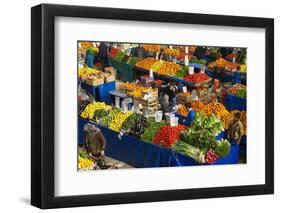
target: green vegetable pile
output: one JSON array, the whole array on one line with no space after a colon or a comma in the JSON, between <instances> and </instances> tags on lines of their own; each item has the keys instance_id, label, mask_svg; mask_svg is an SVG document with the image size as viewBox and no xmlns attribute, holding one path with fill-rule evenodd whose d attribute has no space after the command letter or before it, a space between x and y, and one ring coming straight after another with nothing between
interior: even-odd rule
<instances>
[{"instance_id":1,"label":"green vegetable pile","mask_svg":"<svg viewBox=\"0 0 281 213\"><path fill-rule=\"evenodd\" d=\"M210 164L214 163L218 158L227 156L229 154L231 146L227 139L221 139L220 141L216 141L216 136L224 129L223 125L219 119L215 115L211 114L210 116L205 116L203 113L197 112L194 120L191 125L189 129L181 133L180 137L180 141L176 142L172 147L174 151L188 156L192 158L197 162L201 164L205 163Z\"/></svg>"},{"instance_id":2,"label":"green vegetable pile","mask_svg":"<svg viewBox=\"0 0 281 213\"><path fill-rule=\"evenodd\" d=\"M236 93L237 96L242 98L246 98L247 95L246 88L243 88L239 89Z\"/></svg>"},{"instance_id":3,"label":"green vegetable pile","mask_svg":"<svg viewBox=\"0 0 281 213\"><path fill-rule=\"evenodd\" d=\"M177 71L175 76L178 78L182 78L181 79L187 76L188 75L188 71L189 67L187 66L182 66L180 70Z\"/></svg>"},{"instance_id":4,"label":"green vegetable pile","mask_svg":"<svg viewBox=\"0 0 281 213\"><path fill-rule=\"evenodd\" d=\"M181 134L181 140L193 146L202 150L206 151L210 149L213 149L215 144L215 138L220 132L224 130L223 124L221 122L215 115L211 114L210 116L206 116L202 113L201 112L197 112L194 120L191 125L189 129L185 131Z\"/></svg>"},{"instance_id":5,"label":"green vegetable pile","mask_svg":"<svg viewBox=\"0 0 281 213\"><path fill-rule=\"evenodd\" d=\"M181 141L175 143L172 148L175 152L182 153L180 154L186 155L192 158L197 162L201 164L205 163L205 153L198 148L195 147L185 142Z\"/></svg>"},{"instance_id":6,"label":"green vegetable pile","mask_svg":"<svg viewBox=\"0 0 281 213\"><path fill-rule=\"evenodd\" d=\"M125 56L126 54L124 52L120 51L116 54L115 59L119 60L117 61L122 61L122 60Z\"/></svg>"},{"instance_id":7,"label":"green vegetable pile","mask_svg":"<svg viewBox=\"0 0 281 213\"><path fill-rule=\"evenodd\" d=\"M206 65L207 63L207 61L203 59L192 58L190 61L190 63L193 63Z\"/></svg>"},{"instance_id":8,"label":"green vegetable pile","mask_svg":"<svg viewBox=\"0 0 281 213\"><path fill-rule=\"evenodd\" d=\"M134 113L128 117L123 123L122 126L122 130L123 130L128 133L129 132L130 132L139 118L143 116L140 114Z\"/></svg>"},{"instance_id":9,"label":"green vegetable pile","mask_svg":"<svg viewBox=\"0 0 281 213\"><path fill-rule=\"evenodd\" d=\"M109 114L101 119L101 125L106 127L110 126L109 125L113 120L120 111L121 113L121 110L117 108L115 108L111 110Z\"/></svg>"},{"instance_id":10,"label":"green vegetable pile","mask_svg":"<svg viewBox=\"0 0 281 213\"><path fill-rule=\"evenodd\" d=\"M103 109L98 109L97 111L96 109L94 116L94 120L96 121L108 115L108 114L107 110Z\"/></svg>"},{"instance_id":11,"label":"green vegetable pile","mask_svg":"<svg viewBox=\"0 0 281 213\"><path fill-rule=\"evenodd\" d=\"M127 63L131 65L135 65L137 62L141 60L140 58L136 57L130 57L127 62Z\"/></svg>"},{"instance_id":12,"label":"green vegetable pile","mask_svg":"<svg viewBox=\"0 0 281 213\"><path fill-rule=\"evenodd\" d=\"M154 118L149 118L148 121L148 125L141 137L142 139L143 140L148 142L152 142L154 137L159 130L165 125L165 122L161 121L163 122L156 122Z\"/></svg>"},{"instance_id":13,"label":"green vegetable pile","mask_svg":"<svg viewBox=\"0 0 281 213\"><path fill-rule=\"evenodd\" d=\"M228 140L224 139L220 139L222 140L216 142L215 144L215 148L214 149L217 154L221 157L225 157L225 156L229 155L230 150L231 146L231 145Z\"/></svg>"}]
</instances>

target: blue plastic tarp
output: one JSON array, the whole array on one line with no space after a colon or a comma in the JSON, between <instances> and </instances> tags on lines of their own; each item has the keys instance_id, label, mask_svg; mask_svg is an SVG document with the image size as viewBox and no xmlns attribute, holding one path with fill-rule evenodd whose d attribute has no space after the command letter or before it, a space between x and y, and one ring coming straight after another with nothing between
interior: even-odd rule
<instances>
[{"instance_id":1,"label":"blue plastic tarp","mask_svg":"<svg viewBox=\"0 0 281 213\"><path fill-rule=\"evenodd\" d=\"M83 83L81 83L81 88L86 90L88 93L92 94L96 101L99 101L104 102L108 104L111 104L111 98L109 92L116 89L116 83L117 82L114 81L110 82L95 86L93 86Z\"/></svg>"},{"instance_id":2,"label":"blue plastic tarp","mask_svg":"<svg viewBox=\"0 0 281 213\"><path fill-rule=\"evenodd\" d=\"M170 149L165 148L154 144L143 141L131 136L124 134L121 139L118 137L119 133L104 127L98 126L100 128L106 139L107 143L105 151L107 156L119 160L137 168L161 167L182 166L198 165L193 159L189 157L175 152ZM234 164L238 162L238 146L232 146L231 149L230 155L227 157L219 159L215 164ZM88 121L83 119L79 119L78 128L79 134L78 143L81 145L85 144L83 140L84 136L83 127Z\"/></svg>"},{"instance_id":3,"label":"blue plastic tarp","mask_svg":"<svg viewBox=\"0 0 281 213\"><path fill-rule=\"evenodd\" d=\"M226 109L230 111L235 110L244 111L246 110L246 106L247 100L244 98L239 97L231 94L227 94L225 98L225 105Z\"/></svg>"}]
</instances>

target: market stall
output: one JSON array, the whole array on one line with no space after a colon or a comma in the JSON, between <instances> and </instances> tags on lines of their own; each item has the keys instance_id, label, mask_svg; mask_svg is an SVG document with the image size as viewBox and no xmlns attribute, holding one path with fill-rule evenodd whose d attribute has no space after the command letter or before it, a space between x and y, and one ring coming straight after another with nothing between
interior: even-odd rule
<instances>
[{"instance_id":1,"label":"market stall","mask_svg":"<svg viewBox=\"0 0 281 213\"><path fill-rule=\"evenodd\" d=\"M236 61L230 56L223 58L219 53L219 48L209 48L207 52L197 52L198 47L174 46L163 45L121 44L108 43L109 50L107 59L109 67L100 66L103 62L93 63L93 67L81 66L78 73L82 96L89 97L79 102L78 129L79 137L78 144L83 148L85 144L85 125L90 124L96 126L102 133L107 143L105 152L107 156L121 161L135 168L216 164L235 164L243 161L239 158L239 153L246 156L246 69L245 65ZM233 128L238 122L244 137L237 137L233 132ZM240 48L232 51L240 52ZM244 58L239 61L245 63ZM233 57L239 57L238 53Z\"/></svg>"}]
</instances>

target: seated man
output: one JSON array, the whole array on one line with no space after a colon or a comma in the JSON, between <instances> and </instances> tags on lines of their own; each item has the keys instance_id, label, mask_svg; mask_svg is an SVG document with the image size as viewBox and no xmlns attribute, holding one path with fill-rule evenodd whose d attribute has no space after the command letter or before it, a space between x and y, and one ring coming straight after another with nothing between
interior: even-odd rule
<instances>
[{"instance_id":1,"label":"seated man","mask_svg":"<svg viewBox=\"0 0 281 213\"><path fill-rule=\"evenodd\" d=\"M234 115L234 118L228 129L227 133L228 137L228 140L233 143L233 142L239 145L242 138L244 134L244 130L242 122L240 121L240 117L241 113L240 112L236 112Z\"/></svg>"},{"instance_id":2,"label":"seated man","mask_svg":"<svg viewBox=\"0 0 281 213\"><path fill-rule=\"evenodd\" d=\"M87 124L84 126L85 138L84 136L85 146L87 151L89 155L99 159L100 158L104 158L105 154L106 141L104 136L100 129L95 126L96 125L91 124Z\"/></svg>"}]
</instances>

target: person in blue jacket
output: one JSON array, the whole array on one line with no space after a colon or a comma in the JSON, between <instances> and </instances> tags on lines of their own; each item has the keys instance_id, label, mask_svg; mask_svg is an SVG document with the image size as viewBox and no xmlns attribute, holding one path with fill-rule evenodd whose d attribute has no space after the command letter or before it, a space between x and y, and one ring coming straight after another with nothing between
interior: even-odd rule
<instances>
[{"instance_id":1,"label":"person in blue jacket","mask_svg":"<svg viewBox=\"0 0 281 213\"><path fill-rule=\"evenodd\" d=\"M187 117L187 121L188 125L191 125L193 120L194 120L196 113L194 109L193 110L192 106L190 102L187 102L185 105L186 108L188 112Z\"/></svg>"}]
</instances>

